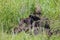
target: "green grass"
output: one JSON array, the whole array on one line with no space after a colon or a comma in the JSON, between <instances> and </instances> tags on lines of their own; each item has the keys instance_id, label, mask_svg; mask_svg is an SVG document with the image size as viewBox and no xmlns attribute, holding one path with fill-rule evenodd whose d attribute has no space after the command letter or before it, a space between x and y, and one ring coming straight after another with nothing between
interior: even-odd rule
<instances>
[{"instance_id":1,"label":"green grass","mask_svg":"<svg viewBox=\"0 0 60 40\"><path fill-rule=\"evenodd\" d=\"M58 35L53 35L48 39L48 38L45 34L43 35L41 34L37 35L33 35L25 34L23 31L22 33L15 35L11 34L13 35L9 35L5 33L1 34L0 33L1 37L0 35L0 40L56 40L60 40L60 36Z\"/></svg>"},{"instance_id":2,"label":"green grass","mask_svg":"<svg viewBox=\"0 0 60 40\"><path fill-rule=\"evenodd\" d=\"M18 26L19 22L21 18L25 18L29 16L27 15L29 15L31 10L33 11L35 3L36 4L40 4L41 6L41 11L43 16L47 17L51 20L60 20L60 0L0 0L0 39L3 40L48 40L46 36L47 35L43 36L45 35L36 35L38 36L31 35L33 36L25 34L24 32L17 35L9 34L4 33L11 30L11 28ZM51 24L51 28L59 27L60 25L59 21L53 21ZM56 35L53 35L49 40L60 40L60 37Z\"/></svg>"}]
</instances>

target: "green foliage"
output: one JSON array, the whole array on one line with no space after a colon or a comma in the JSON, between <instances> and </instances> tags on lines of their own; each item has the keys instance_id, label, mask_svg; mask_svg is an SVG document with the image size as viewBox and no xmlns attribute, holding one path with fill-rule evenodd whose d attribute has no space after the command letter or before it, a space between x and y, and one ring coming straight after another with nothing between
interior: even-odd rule
<instances>
[{"instance_id":1,"label":"green foliage","mask_svg":"<svg viewBox=\"0 0 60 40\"><path fill-rule=\"evenodd\" d=\"M45 39L45 37L43 37L42 36L40 37L40 36L35 37L35 36L26 35L23 32L22 34L19 34L15 36L14 35L8 35L6 33L3 33L3 32L10 32L11 28L13 28L13 27L17 27L21 18L25 18L28 17L28 16L31 13L31 11L33 11L34 9L35 4L40 4L41 5L42 14L43 14L43 16L48 17L51 20L53 19L53 20L60 20L60 0L0 0L0 38L1 40L44 40ZM60 25L59 21L55 22L51 24L51 28L59 27ZM60 38L59 37L56 37L54 35L50 38L50 40L59 40ZM3 39L3 38L5 38ZM7 39L7 38L9 38ZM54 39L54 38L56 38ZM41 39L42 38L42 39ZM43 38L44 38L44 39Z\"/></svg>"}]
</instances>

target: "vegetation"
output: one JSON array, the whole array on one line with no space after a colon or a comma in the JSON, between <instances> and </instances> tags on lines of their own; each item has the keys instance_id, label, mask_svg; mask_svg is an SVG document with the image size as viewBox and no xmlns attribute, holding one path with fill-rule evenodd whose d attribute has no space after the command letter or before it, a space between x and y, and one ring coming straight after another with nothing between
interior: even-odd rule
<instances>
[{"instance_id":1,"label":"vegetation","mask_svg":"<svg viewBox=\"0 0 60 40\"><path fill-rule=\"evenodd\" d=\"M0 0L0 40L60 40L60 36L58 35L53 35L48 39L47 35L44 33L45 34L40 34L36 36L35 35L31 35L27 34L24 32L18 33L20 34L15 35L12 33L13 34L8 34L5 32L10 32L12 28L16 27L16 25L17 27L19 23L21 18L25 18L28 17L28 16L31 12L32 11L34 10L34 5L36 4L40 4L41 8L42 15L49 18L51 21L51 25L50 25L52 29L60 29L57 27L60 27L60 21L59 23L60 17L60 0Z\"/></svg>"}]
</instances>

